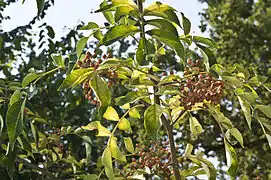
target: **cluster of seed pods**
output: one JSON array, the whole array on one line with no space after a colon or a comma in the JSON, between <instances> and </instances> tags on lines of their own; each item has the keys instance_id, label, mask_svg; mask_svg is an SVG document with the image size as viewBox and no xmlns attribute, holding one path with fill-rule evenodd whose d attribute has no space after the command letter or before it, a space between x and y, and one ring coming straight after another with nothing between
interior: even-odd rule
<instances>
[{"instance_id":1,"label":"cluster of seed pods","mask_svg":"<svg viewBox=\"0 0 271 180\"><path fill-rule=\"evenodd\" d=\"M94 71L98 69L103 61L107 60L107 59L112 57L112 55L111 54L100 56L94 53L94 54L89 53L91 52L87 52L83 60L79 60L78 62L78 66L81 68L90 68L90 67L94 68ZM88 80L86 80L83 84L84 94L86 99L94 105L99 105L99 102L97 98L94 94L93 91L90 86ZM107 71L98 75L101 76L102 76L108 80L108 87L110 87L115 83L114 79L117 77L117 73L113 70L108 69Z\"/></svg>"},{"instance_id":2,"label":"cluster of seed pods","mask_svg":"<svg viewBox=\"0 0 271 180\"><path fill-rule=\"evenodd\" d=\"M161 143L163 144L158 144L151 141L151 145L149 147L136 145L138 149L140 149L138 153L138 157L136 158L132 158L132 162L127 170L126 177L133 176L134 172L135 174L138 169L143 169L146 167L150 168L151 173L156 174L162 175L169 178L172 173L171 160L171 155L170 151L168 147L169 142L168 141Z\"/></svg>"}]
</instances>

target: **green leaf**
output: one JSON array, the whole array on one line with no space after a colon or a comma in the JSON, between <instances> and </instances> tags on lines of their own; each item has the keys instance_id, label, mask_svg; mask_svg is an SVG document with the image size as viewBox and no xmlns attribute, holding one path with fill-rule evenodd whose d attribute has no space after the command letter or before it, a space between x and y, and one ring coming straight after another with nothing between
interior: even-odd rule
<instances>
[{"instance_id":1,"label":"green leaf","mask_svg":"<svg viewBox=\"0 0 271 180\"><path fill-rule=\"evenodd\" d=\"M142 37L139 42L139 44L137 48L136 55L136 59L139 65L144 65L148 63L148 61L146 59L146 55L151 54L155 52L155 48L154 46L149 40L145 39L146 46L147 50L145 50L144 43L144 41Z\"/></svg>"},{"instance_id":2,"label":"green leaf","mask_svg":"<svg viewBox=\"0 0 271 180\"><path fill-rule=\"evenodd\" d=\"M204 59L203 58L205 66L207 70L208 71L209 71L209 67L212 66L217 63L216 60L214 53L208 48L204 46L200 46L202 45L196 43L196 44L200 49L202 55Z\"/></svg>"},{"instance_id":3,"label":"green leaf","mask_svg":"<svg viewBox=\"0 0 271 180\"><path fill-rule=\"evenodd\" d=\"M129 111L129 115L131 118L140 119L140 114L136 108L134 108Z\"/></svg>"},{"instance_id":4,"label":"green leaf","mask_svg":"<svg viewBox=\"0 0 271 180\"><path fill-rule=\"evenodd\" d=\"M38 13L37 11L37 16L38 18L41 14L44 8L45 2L45 0L36 0L37 6Z\"/></svg>"},{"instance_id":5,"label":"green leaf","mask_svg":"<svg viewBox=\"0 0 271 180\"><path fill-rule=\"evenodd\" d=\"M92 156L91 155L92 149L91 138L88 136L83 136L82 138L84 141L86 153L86 162L88 165L91 161Z\"/></svg>"},{"instance_id":6,"label":"green leaf","mask_svg":"<svg viewBox=\"0 0 271 180\"><path fill-rule=\"evenodd\" d=\"M191 27L191 23L188 18L185 17L183 13L181 13L182 17L182 22L184 34L187 35L190 33Z\"/></svg>"},{"instance_id":7,"label":"green leaf","mask_svg":"<svg viewBox=\"0 0 271 180\"><path fill-rule=\"evenodd\" d=\"M103 119L104 118L108 120L117 121L121 120L119 118L119 116L117 112L114 108L110 106L111 107L108 107L106 111L103 115Z\"/></svg>"},{"instance_id":8,"label":"green leaf","mask_svg":"<svg viewBox=\"0 0 271 180\"><path fill-rule=\"evenodd\" d=\"M16 140L22 132L23 130L23 116L26 99L26 97L24 100L20 100L12 104L11 105L8 109L6 117L7 133L8 131L9 142L12 150L14 149L14 145Z\"/></svg>"},{"instance_id":9,"label":"green leaf","mask_svg":"<svg viewBox=\"0 0 271 180\"><path fill-rule=\"evenodd\" d=\"M238 99L240 103L240 105L242 109L242 111L243 111L248 125L251 131L251 122L252 120L251 115L251 111L250 104L245 101L239 96L238 95Z\"/></svg>"},{"instance_id":10,"label":"green leaf","mask_svg":"<svg viewBox=\"0 0 271 180\"><path fill-rule=\"evenodd\" d=\"M136 26L128 25L118 25L109 29L102 40L99 43L99 45L105 45L107 46L123 38L136 33L140 31L139 30Z\"/></svg>"},{"instance_id":11,"label":"green leaf","mask_svg":"<svg viewBox=\"0 0 271 180\"><path fill-rule=\"evenodd\" d=\"M97 75L94 75L94 76L89 82L90 85L99 101L101 107L108 107L110 105L111 101L111 94L106 82L101 78Z\"/></svg>"},{"instance_id":12,"label":"green leaf","mask_svg":"<svg viewBox=\"0 0 271 180\"><path fill-rule=\"evenodd\" d=\"M2 132L4 125L4 121L0 113L0 137L2 137Z\"/></svg>"},{"instance_id":13,"label":"green leaf","mask_svg":"<svg viewBox=\"0 0 271 180\"><path fill-rule=\"evenodd\" d=\"M201 165L203 168L209 180L216 180L216 174L217 174L216 170L214 166L211 162L207 160L202 158L198 158L202 163Z\"/></svg>"},{"instance_id":14,"label":"green leaf","mask_svg":"<svg viewBox=\"0 0 271 180\"><path fill-rule=\"evenodd\" d=\"M203 129L201 125L195 117L190 117L189 121L190 125L190 129L191 133L195 136L197 136L202 133Z\"/></svg>"},{"instance_id":15,"label":"green leaf","mask_svg":"<svg viewBox=\"0 0 271 180\"><path fill-rule=\"evenodd\" d=\"M89 175L85 175L83 179L84 180L95 180L99 177L95 174L87 174Z\"/></svg>"},{"instance_id":16,"label":"green leaf","mask_svg":"<svg viewBox=\"0 0 271 180\"><path fill-rule=\"evenodd\" d=\"M9 143L7 149L7 154L4 160L4 164L9 176L11 180L13 180L14 176L13 175L15 171L15 162L17 151L17 149L12 150L10 146L10 145Z\"/></svg>"},{"instance_id":17,"label":"green leaf","mask_svg":"<svg viewBox=\"0 0 271 180\"><path fill-rule=\"evenodd\" d=\"M19 101L21 101L22 93L21 94L20 90L16 90L12 95L9 102L9 106L10 106L15 103Z\"/></svg>"},{"instance_id":18,"label":"green leaf","mask_svg":"<svg viewBox=\"0 0 271 180\"><path fill-rule=\"evenodd\" d=\"M266 137L268 141L269 146L271 149L271 135L267 134L265 134Z\"/></svg>"},{"instance_id":19,"label":"green leaf","mask_svg":"<svg viewBox=\"0 0 271 180\"><path fill-rule=\"evenodd\" d=\"M217 44L216 46L215 42L213 42L210 38L206 38L201 36L193 36L193 41L198 44L199 43L204 44L212 48L216 48Z\"/></svg>"},{"instance_id":20,"label":"green leaf","mask_svg":"<svg viewBox=\"0 0 271 180\"><path fill-rule=\"evenodd\" d=\"M263 113L269 118L271 118L271 106L261 105L256 105L257 110L258 109Z\"/></svg>"},{"instance_id":21,"label":"green leaf","mask_svg":"<svg viewBox=\"0 0 271 180\"><path fill-rule=\"evenodd\" d=\"M83 68L81 69L77 69L71 72L64 80L58 89L58 91L61 90L69 88L74 88L84 81L86 78L92 74L94 75L91 69L90 68L88 69Z\"/></svg>"},{"instance_id":22,"label":"green leaf","mask_svg":"<svg viewBox=\"0 0 271 180\"><path fill-rule=\"evenodd\" d=\"M112 163L112 159L111 152L109 148L108 146L107 149L106 147L102 155L102 164L104 165L105 169L106 176L111 180L114 179L114 173Z\"/></svg>"},{"instance_id":23,"label":"green leaf","mask_svg":"<svg viewBox=\"0 0 271 180\"><path fill-rule=\"evenodd\" d=\"M229 133L239 142L242 147L243 149L244 147L243 136L242 135L239 131L238 129L234 128L230 129L225 133Z\"/></svg>"},{"instance_id":24,"label":"green leaf","mask_svg":"<svg viewBox=\"0 0 271 180\"><path fill-rule=\"evenodd\" d=\"M156 104L152 104L154 105L149 106L146 110L144 114L144 126L147 131L151 136L155 137L157 135L158 131L159 130L161 126L160 117L162 114L163 113L163 109L158 105Z\"/></svg>"},{"instance_id":25,"label":"green leaf","mask_svg":"<svg viewBox=\"0 0 271 180\"><path fill-rule=\"evenodd\" d=\"M48 33L47 33L50 38L53 39L55 37L55 33L52 27L50 26L46 26L46 30L47 28Z\"/></svg>"},{"instance_id":26,"label":"green leaf","mask_svg":"<svg viewBox=\"0 0 271 180\"><path fill-rule=\"evenodd\" d=\"M236 175L238 167L238 161L236 152L233 147L229 144L225 138L224 139L225 148L226 154L227 166L229 167L228 170L229 175L232 177L236 177Z\"/></svg>"},{"instance_id":27,"label":"green leaf","mask_svg":"<svg viewBox=\"0 0 271 180\"><path fill-rule=\"evenodd\" d=\"M185 153L185 156L191 155L192 152L194 147L193 146L192 144L187 144L185 151L184 155Z\"/></svg>"},{"instance_id":28,"label":"green leaf","mask_svg":"<svg viewBox=\"0 0 271 180\"><path fill-rule=\"evenodd\" d=\"M127 150L129 152L133 154L135 151L132 139L129 137L124 137L124 143Z\"/></svg>"},{"instance_id":29,"label":"green leaf","mask_svg":"<svg viewBox=\"0 0 271 180\"><path fill-rule=\"evenodd\" d=\"M82 53L82 52L86 45L89 38L90 37L82 37L78 42L76 46L77 59L78 58L80 58L80 56Z\"/></svg>"},{"instance_id":30,"label":"green leaf","mask_svg":"<svg viewBox=\"0 0 271 180\"><path fill-rule=\"evenodd\" d=\"M151 25L152 25L160 29L162 29L169 32L174 33L177 37L178 35L179 37L178 32L174 25L170 22L164 19L152 19L147 21L144 23Z\"/></svg>"},{"instance_id":31,"label":"green leaf","mask_svg":"<svg viewBox=\"0 0 271 180\"><path fill-rule=\"evenodd\" d=\"M159 2L156 2L154 3L148 7L144 9L144 11L143 15L146 16L154 16L161 17L175 23L180 26L181 26L178 17L175 12L175 9L170 6L163 4Z\"/></svg>"},{"instance_id":32,"label":"green leaf","mask_svg":"<svg viewBox=\"0 0 271 180\"><path fill-rule=\"evenodd\" d=\"M125 119L127 118L122 118L119 123L118 126L119 129L124 131L131 132L132 132L131 126L129 120Z\"/></svg>"},{"instance_id":33,"label":"green leaf","mask_svg":"<svg viewBox=\"0 0 271 180\"><path fill-rule=\"evenodd\" d=\"M86 126L81 126L82 129L91 131L94 130L98 129L98 133L97 136L111 136L111 132L98 121L95 121L90 123Z\"/></svg>"},{"instance_id":34,"label":"green leaf","mask_svg":"<svg viewBox=\"0 0 271 180\"><path fill-rule=\"evenodd\" d=\"M22 82L22 86L23 88L27 86L33 81L40 77L42 74L32 73L28 73L30 74L27 74L24 78Z\"/></svg>"},{"instance_id":35,"label":"green leaf","mask_svg":"<svg viewBox=\"0 0 271 180\"><path fill-rule=\"evenodd\" d=\"M178 56L184 60L185 54L184 48L182 44L179 39L179 37L173 34L173 33L158 29L153 29L145 32L151 36L152 36L168 46L175 50Z\"/></svg>"},{"instance_id":36,"label":"green leaf","mask_svg":"<svg viewBox=\"0 0 271 180\"><path fill-rule=\"evenodd\" d=\"M30 122L31 131L35 142L37 145L38 141L38 134L34 124L33 122L34 121Z\"/></svg>"},{"instance_id":37,"label":"green leaf","mask_svg":"<svg viewBox=\"0 0 271 180\"><path fill-rule=\"evenodd\" d=\"M126 94L126 95L115 99L116 103L117 106L121 106L127 104L127 103L131 103L139 99L141 99L148 96L150 94L146 92L130 92Z\"/></svg>"},{"instance_id":38,"label":"green leaf","mask_svg":"<svg viewBox=\"0 0 271 180\"><path fill-rule=\"evenodd\" d=\"M97 24L94 22L88 22L88 24L80 28L80 30L88 30L95 29L99 28L98 24Z\"/></svg>"},{"instance_id":39,"label":"green leaf","mask_svg":"<svg viewBox=\"0 0 271 180\"><path fill-rule=\"evenodd\" d=\"M65 67L65 61L62 57L62 55L58 54L52 54L51 57L53 60L55 66L64 67Z\"/></svg>"},{"instance_id":40,"label":"green leaf","mask_svg":"<svg viewBox=\"0 0 271 180\"><path fill-rule=\"evenodd\" d=\"M108 11L103 11L103 14L107 21L111 24L115 24L115 20L113 16L113 13ZM100 8L103 8L107 6L109 4L105 1L107 0L105 0L100 4Z\"/></svg>"},{"instance_id":41,"label":"green leaf","mask_svg":"<svg viewBox=\"0 0 271 180\"><path fill-rule=\"evenodd\" d=\"M110 139L109 146L112 157L113 157L118 160L121 161L126 162L126 158L124 154L120 151L119 146L117 144L117 138L112 136Z\"/></svg>"},{"instance_id":42,"label":"green leaf","mask_svg":"<svg viewBox=\"0 0 271 180\"><path fill-rule=\"evenodd\" d=\"M243 86L243 82L236 78L237 77L229 76L221 76L223 80L224 80L233 85L237 88L242 88Z\"/></svg>"},{"instance_id":43,"label":"green leaf","mask_svg":"<svg viewBox=\"0 0 271 180\"><path fill-rule=\"evenodd\" d=\"M106 69L120 66L122 64L122 60L121 60L114 58L109 58L111 59L107 59L107 60L102 62L99 67L99 69Z\"/></svg>"}]
</instances>

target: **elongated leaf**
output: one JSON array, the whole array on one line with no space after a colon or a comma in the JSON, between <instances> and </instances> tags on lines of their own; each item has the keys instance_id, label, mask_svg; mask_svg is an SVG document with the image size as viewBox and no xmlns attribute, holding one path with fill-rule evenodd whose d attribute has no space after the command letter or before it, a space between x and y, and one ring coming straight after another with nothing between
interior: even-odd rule
<instances>
[{"instance_id":1,"label":"elongated leaf","mask_svg":"<svg viewBox=\"0 0 271 180\"><path fill-rule=\"evenodd\" d=\"M135 151L132 139L129 137L124 137L124 140L125 146L128 152L132 153L136 152Z\"/></svg>"},{"instance_id":2,"label":"elongated leaf","mask_svg":"<svg viewBox=\"0 0 271 180\"><path fill-rule=\"evenodd\" d=\"M228 167L228 172L231 177L235 177L236 173L237 173L238 165L238 161L236 152L232 146L228 143L226 139L224 139L225 148L226 154L227 165L229 168Z\"/></svg>"},{"instance_id":3,"label":"elongated leaf","mask_svg":"<svg viewBox=\"0 0 271 180\"><path fill-rule=\"evenodd\" d=\"M105 45L107 46L123 38L136 33L140 31L139 30L136 26L128 25L118 25L116 26L115 26L109 30L107 32L104 37L99 43L99 45Z\"/></svg>"},{"instance_id":4,"label":"elongated leaf","mask_svg":"<svg viewBox=\"0 0 271 180\"><path fill-rule=\"evenodd\" d=\"M178 56L184 60L185 55L184 48L182 44L179 39L179 37L173 34L173 33L158 29L153 29L146 32L146 33L152 36L168 46L175 50Z\"/></svg>"},{"instance_id":5,"label":"elongated leaf","mask_svg":"<svg viewBox=\"0 0 271 180\"><path fill-rule=\"evenodd\" d=\"M182 23L185 36L186 34L187 36L190 32L191 28L191 23L188 18L185 17L183 13L181 13L182 15Z\"/></svg>"},{"instance_id":6,"label":"elongated leaf","mask_svg":"<svg viewBox=\"0 0 271 180\"><path fill-rule=\"evenodd\" d=\"M0 137L2 137L2 132L4 125L4 121L1 114L0 115Z\"/></svg>"},{"instance_id":7,"label":"elongated leaf","mask_svg":"<svg viewBox=\"0 0 271 180\"><path fill-rule=\"evenodd\" d=\"M154 16L161 17L175 23L180 26L181 26L178 17L175 12L175 9L167 5L163 4L159 2L155 2L155 3L144 9L144 16Z\"/></svg>"},{"instance_id":8,"label":"elongated leaf","mask_svg":"<svg viewBox=\"0 0 271 180\"><path fill-rule=\"evenodd\" d=\"M86 161L88 165L91 161L91 156L92 158L91 154L92 150L91 139L89 136L83 136L85 146L86 156Z\"/></svg>"},{"instance_id":9,"label":"elongated leaf","mask_svg":"<svg viewBox=\"0 0 271 180\"><path fill-rule=\"evenodd\" d=\"M271 149L271 135L267 134L265 134L268 141L269 146Z\"/></svg>"},{"instance_id":10,"label":"elongated leaf","mask_svg":"<svg viewBox=\"0 0 271 180\"><path fill-rule=\"evenodd\" d=\"M24 87L28 86L31 82L35 80L39 77L40 77L41 74L34 73L30 73L28 74L24 77L24 78L22 82L22 87Z\"/></svg>"},{"instance_id":11,"label":"elongated leaf","mask_svg":"<svg viewBox=\"0 0 271 180\"><path fill-rule=\"evenodd\" d=\"M98 121L95 121L90 123L86 126L81 126L82 129L92 131L98 129L98 133L97 136L111 136L111 132Z\"/></svg>"},{"instance_id":12,"label":"elongated leaf","mask_svg":"<svg viewBox=\"0 0 271 180\"><path fill-rule=\"evenodd\" d=\"M229 133L238 141L243 148L244 148L243 136L242 135L239 131L238 129L234 128L230 129L226 132L226 134Z\"/></svg>"},{"instance_id":13,"label":"elongated leaf","mask_svg":"<svg viewBox=\"0 0 271 180\"><path fill-rule=\"evenodd\" d=\"M104 165L105 169L106 176L111 180L112 179L114 179L114 173L112 163L112 159L111 152L108 146L104 151L102 155L102 164Z\"/></svg>"},{"instance_id":14,"label":"elongated leaf","mask_svg":"<svg viewBox=\"0 0 271 180\"><path fill-rule=\"evenodd\" d=\"M144 115L144 126L147 131L151 136L155 137L157 134L157 133L161 126L160 117L163 111L163 110L159 105L155 104L149 106L145 112Z\"/></svg>"},{"instance_id":15,"label":"elongated leaf","mask_svg":"<svg viewBox=\"0 0 271 180\"><path fill-rule=\"evenodd\" d=\"M202 55L204 59L203 59L207 70L209 71L209 67L210 67L216 64L217 63L216 60L214 53L208 48L197 43L196 44L200 49Z\"/></svg>"},{"instance_id":16,"label":"elongated leaf","mask_svg":"<svg viewBox=\"0 0 271 180\"><path fill-rule=\"evenodd\" d=\"M114 108L110 106L110 108L109 106L103 116L103 118L104 118L108 120L117 121L119 121L119 116L117 112Z\"/></svg>"},{"instance_id":17,"label":"elongated leaf","mask_svg":"<svg viewBox=\"0 0 271 180\"><path fill-rule=\"evenodd\" d=\"M271 118L271 106L261 105L256 105L256 108L260 110L262 112L269 118Z\"/></svg>"},{"instance_id":18,"label":"elongated leaf","mask_svg":"<svg viewBox=\"0 0 271 180\"><path fill-rule=\"evenodd\" d=\"M111 94L106 82L101 78L97 75L91 79L89 83L94 92L100 103L100 106L103 107L108 107L110 105L111 101Z\"/></svg>"},{"instance_id":19,"label":"elongated leaf","mask_svg":"<svg viewBox=\"0 0 271 180\"><path fill-rule=\"evenodd\" d=\"M37 6L38 13L37 11L37 16L38 18L41 14L44 8L45 2L45 0L36 0Z\"/></svg>"},{"instance_id":20,"label":"elongated leaf","mask_svg":"<svg viewBox=\"0 0 271 180\"><path fill-rule=\"evenodd\" d=\"M144 47L144 41L142 37L139 42L139 43L136 53L136 59L139 65L143 65L148 64L148 61L146 59L146 55L151 54L153 54L155 52L155 48L154 46L149 40L145 39L146 47Z\"/></svg>"},{"instance_id":21,"label":"elongated leaf","mask_svg":"<svg viewBox=\"0 0 271 180\"><path fill-rule=\"evenodd\" d=\"M8 109L6 117L7 133L8 131L9 142L12 150L14 149L14 145L16 140L22 132L23 130L23 115L26 99L24 100L20 100L12 104Z\"/></svg>"},{"instance_id":22,"label":"elongated leaf","mask_svg":"<svg viewBox=\"0 0 271 180\"><path fill-rule=\"evenodd\" d=\"M237 88L242 88L243 86L243 82L237 78L232 76L222 76L222 79L228 82L233 85Z\"/></svg>"},{"instance_id":23,"label":"elongated leaf","mask_svg":"<svg viewBox=\"0 0 271 180\"><path fill-rule=\"evenodd\" d=\"M88 24L80 28L80 30L89 30L99 28L98 24L97 24L94 22L88 22Z\"/></svg>"},{"instance_id":24,"label":"elongated leaf","mask_svg":"<svg viewBox=\"0 0 271 180\"><path fill-rule=\"evenodd\" d=\"M252 122L251 115L251 110L250 105L239 96L238 97L240 104L241 107L243 112L244 112L245 117L248 125L251 131L251 120Z\"/></svg>"},{"instance_id":25,"label":"elongated leaf","mask_svg":"<svg viewBox=\"0 0 271 180\"><path fill-rule=\"evenodd\" d=\"M95 180L99 177L95 174L87 174L89 175L85 175L83 180Z\"/></svg>"},{"instance_id":26,"label":"elongated leaf","mask_svg":"<svg viewBox=\"0 0 271 180\"><path fill-rule=\"evenodd\" d=\"M55 66L64 67L65 67L65 61L61 55L59 54L52 54L51 57L53 60Z\"/></svg>"},{"instance_id":27,"label":"elongated leaf","mask_svg":"<svg viewBox=\"0 0 271 180\"><path fill-rule=\"evenodd\" d=\"M36 130L36 128L33 122L30 122L31 131L35 142L37 145L38 141L38 134Z\"/></svg>"},{"instance_id":28,"label":"elongated leaf","mask_svg":"<svg viewBox=\"0 0 271 180\"><path fill-rule=\"evenodd\" d=\"M200 36L193 36L193 41L196 43L200 43L208 46L212 48L214 48L218 45L214 44L216 43L214 42L209 38L204 37Z\"/></svg>"},{"instance_id":29,"label":"elongated leaf","mask_svg":"<svg viewBox=\"0 0 271 180\"><path fill-rule=\"evenodd\" d=\"M109 23L111 24L115 24L115 20L113 16L113 13L109 11L102 11L104 16ZM104 0L100 5L100 7L101 9L107 6L108 5L106 1L107 0Z\"/></svg>"},{"instance_id":30,"label":"elongated leaf","mask_svg":"<svg viewBox=\"0 0 271 180\"><path fill-rule=\"evenodd\" d=\"M191 155L192 152L194 147L193 146L192 144L187 144L185 151L184 155L185 153L185 156Z\"/></svg>"},{"instance_id":31,"label":"elongated leaf","mask_svg":"<svg viewBox=\"0 0 271 180\"><path fill-rule=\"evenodd\" d=\"M169 32L174 33L177 37L178 35L179 37L178 32L174 25L170 22L164 19L152 19L147 21L146 20L146 24L152 25L160 29L162 29Z\"/></svg>"},{"instance_id":32,"label":"elongated leaf","mask_svg":"<svg viewBox=\"0 0 271 180\"><path fill-rule=\"evenodd\" d=\"M10 106L15 103L19 101L21 101L22 93L21 94L20 90L16 90L12 95L9 102L9 106Z\"/></svg>"},{"instance_id":33,"label":"elongated leaf","mask_svg":"<svg viewBox=\"0 0 271 180\"><path fill-rule=\"evenodd\" d=\"M119 129L124 131L131 132L132 132L131 126L129 120L125 119L127 118L122 118L119 123L118 126Z\"/></svg>"},{"instance_id":34,"label":"elongated leaf","mask_svg":"<svg viewBox=\"0 0 271 180\"><path fill-rule=\"evenodd\" d=\"M110 140L109 146L112 157L113 157L118 160L121 161L126 162L126 158L122 152L120 150L118 145L117 144L117 140L116 142L117 138L115 137L111 137Z\"/></svg>"},{"instance_id":35,"label":"elongated leaf","mask_svg":"<svg viewBox=\"0 0 271 180\"><path fill-rule=\"evenodd\" d=\"M14 176L13 177L15 170L15 162L17 151L17 149L12 150L10 144L8 144L7 151L7 155L4 160L4 164L9 176L11 180L13 180Z\"/></svg>"},{"instance_id":36,"label":"elongated leaf","mask_svg":"<svg viewBox=\"0 0 271 180\"><path fill-rule=\"evenodd\" d=\"M82 53L82 52L86 45L89 38L90 37L82 37L78 42L76 46L77 57L80 58L80 56Z\"/></svg>"},{"instance_id":37,"label":"elongated leaf","mask_svg":"<svg viewBox=\"0 0 271 180\"><path fill-rule=\"evenodd\" d=\"M92 70L91 69L87 69L81 68L83 69L77 69L71 72L64 80L58 89L58 91L63 89L72 88L76 87L77 86L82 82L89 76L90 76L91 72L93 74Z\"/></svg>"},{"instance_id":38,"label":"elongated leaf","mask_svg":"<svg viewBox=\"0 0 271 180\"><path fill-rule=\"evenodd\" d=\"M116 105L120 106L124 105L128 103L131 103L137 100L148 96L149 94L150 93L142 92L130 92L125 95L126 96L120 97L115 99L116 103Z\"/></svg>"},{"instance_id":39,"label":"elongated leaf","mask_svg":"<svg viewBox=\"0 0 271 180\"><path fill-rule=\"evenodd\" d=\"M190 123L190 129L191 133L195 136L198 136L201 132L202 134L203 129L201 125L195 117L190 117L189 121Z\"/></svg>"}]
</instances>

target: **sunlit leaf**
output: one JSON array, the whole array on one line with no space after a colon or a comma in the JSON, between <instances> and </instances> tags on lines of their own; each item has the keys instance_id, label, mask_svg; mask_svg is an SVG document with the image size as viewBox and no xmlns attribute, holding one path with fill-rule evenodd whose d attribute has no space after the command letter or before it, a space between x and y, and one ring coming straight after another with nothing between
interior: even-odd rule
<instances>
[{"instance_id":1,"label":"sunlit leaf","mask_svg":"<svg viewBox=\"0 0 271 180\"><path fill-rule=\"evenodd\" d=\"M140 119L140 114L136 108L134 108L129 111L129 115L131 118Z\"/></svg>"},{"instance_id":2,"label":"sunlit leaf","mask_svg":"<svg viewBox=\"0 0 271 180\"><path fill-rule=\"evenodd\" d=\"M258 109L263 113L269 118L271 118L271 106L263 105L256 105L257 110Z\"/></svg>"},{"instance_id":3,"label":"sunlit leaf","mask_svg":"<svg viewBox=\"0 0 271 180\"><path fill-rule=\"evenodd\" d=\"M77 57L79 58L82 53L82 52L86 45L89 38L90 37L82 37L78 42L76 46Z\"/></svg>"},{"instance_id":4,"label":"sunlit leaf","mask_svg":"<svg viewBox=\"0 0 271 180\"><path fill-rule=\"evenodd\" d=\"M113 15L113 13L109 11L103 11L103 14L106 19L110 24L114 24L115 22ZM106 0L104 0L100 5L100 7L101 9L107 6L108 4Z\"/></svg>"},{"instance_id":5,"label":"sunlit leaf","mask_svg":"<svg viewBox=\"0 0 271 180\"><path fill-rule=\"evenodd\" d=\"M120 150L118 145L117 144L117 140L116 142L117 138L115 137L111 137L110 139L109 146L112 157L113 157L118 160L121 161L126 162L126 158L122 152Z\"/></svg>"},{"instance_id":6,"label":"sunlit leaf","mask_svg":"<svg viewBox=\"0 0 271 180\"><path fill-rule=\"evenodd\" d=\"M129 137L124 137L124 140L125 146L128 152L132 153L136 152L135 151L132 139Z\"/></svg>"},{"instance_id":7,"label":"sunlit leaf","mask_svg":"<svg viewBox=\"0 0 271 180\"><path fill-rule=\"evenodd\" d=\"M132 132L131 126L129 120L125 119L127 118L122 118L119 123L118 126L119 129L124 131L131 132Z\"/></svg>"},{"instance_id":8,"label":"sunlit leaf","mask_svg":"<svg viewBox=\"0 0 271 180\"><path fill-rule=\"evenodd\" d=\"M156 2L144 9L144 16L154 16L161 17L168 20L173 22L180 26L180 23L178 17L175 12L175 9L167 5L163 4L159 2Z\"/></svg>"},{"instance_id":9,"label":"sunlit leaf","mask_svg":"<svg viewBox=\"0 0 271 180\"><path fill-rule=\"evenodd\" d=\"M123 38L136 33L140 31L139 30L138 27L130 25L118 25L109 29L106 34L105 34L103 39L99 42L99 45L106 45L106 46L111 44Z\"/></svg>"},{"instance_id":10,"label":"sunlit leaf","mask_svg":"<svg viewBox=\"0 0 271 180\"><path fill-rule=\"evenodd\" d=\"M117 112L114 108L110 106L110 108L109 106L103 116L103 118L104 118L108 120L117 121L119 121L119 116Z\"/></svg>"},{"instance_id":11,"label":"sunlit leaf","mask_svg":"<svg viewBox=\"0 0 271 180\"><path fill-rule=\"evenodd\" d=\"M106 176L111 180L112 179L114 179L114 173L112 163L112 159L111 152L108 146L107 149L106 147L102 155L102 164L104 165L105 169Z\"/></svg>"},{"instance_id":12,"label":"sunlit leaf","mask_svg":"<svg viewBox=\"0 0 271 180\"><path fill-rule=\"evenodd\" d=\"M65 61L61 55L59 54L52 54L51 57L53 60L55 66L64 67L65 67Z\"/></svg>"},{"instance_id":13,"label":"sunlit leaf","mask_svg":"<svg viewBox=\"0 0 271 180\"><path fill-rule=\"evenodd\" d=\"M232 146L228 143L226 139L224 139L225 148L226 154L227 165L229 168L228 167L228 172L231 177L235 177L237 172L238 166L238 161L236 152Z\"/></svg>"},{"instance_id":14,"label":"sunlit leaf","mask_svg":"<svg viewBox=\"0 0 271 180\"><path fill-rule=\"evenodd\" d=\"M243 86L243 82L237 78L233 76L222 76L222 79L226 81L237 88L242 88Z\"/></svg>"},{"instance_id":15,"label":"sunlit leaf","mask_svg":"<svg viewBox=\"0 0 271 180\"><path fill-rule=\"evenodd\" d=\"M226 134L229 133L238 141L243 148L244 148L243 136L242 135L239 131L238 129L234 128L230 129L226 132Z\"/></svg>"},{"instance_id":16,"label":"sunlit leaf","mask_svg":"<svg viewBox=\"0 0 271 180\"><path fill-rule=\"evenodd\" d=\"M243 111L248 125L251 130L251 119L252 121L251 116L251 111L250 104L249 104L240 97L238 95L238 97L240 104L241 107Z\"/></svg>"},{"instance_id":17,"label":"sunlit leaf","mask_svg":"<svg viewBox=\"0 0 271 180\"><path fill-rule=\"evenodd\" d=\"M190 117L189 122L190 126L190 130L191 132L194 136L198 136L201 132L202 134L203 129L201 125L195 117Z\"/></svg>"}]
</instances>

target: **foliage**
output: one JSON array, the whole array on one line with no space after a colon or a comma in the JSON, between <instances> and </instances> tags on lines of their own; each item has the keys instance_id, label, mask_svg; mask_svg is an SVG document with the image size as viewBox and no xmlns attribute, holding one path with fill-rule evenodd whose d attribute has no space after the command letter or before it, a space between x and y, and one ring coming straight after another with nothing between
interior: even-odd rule
<instances>
[{"instance_id":1,"label":"foliage","mask_svg":"<svg viewBox=\"0 0 271 180\"><path fill-rule=\"evenodd\" d=\"M98 179L102 178L115 179L141 179L153 177L160 178L184 179L192 176L205 175L210 179L216 179L217 172L214 166L199 148L205 141L196 142L200 135L208 132L213 133L210 127L216 125L219 131L217 138L221 137L225 149L228 174L234 178L238 169L238 156L234 147L237 141L243 148L244 144L242 134L228 117L224 115L221 106L225 105L229 97L238 98L249 128L253 127L251 123L252 118L256 118L268 140L270 140L270 106L261 103L254 88L261 88L266 78L244 68L239 64L232 66L223 66L215 62L213 52L216 45L211 39L190 35L190 21L181 13L182 23L180 23L177 13L173 7L157 2L143 9L143 2L113 0L109 2L103 1L98 12L102 12L108 21L109 26L101 27L91 21L80 30L90 30L92 34L77 41L78 34L73 31L61 42L50 41L54 37L49 35L49 41L50 50L46 53L39 55L45 59L50 59L52 63L41 65L44 71L38 71L36 67L28 73L21 71L23 79L14 78L2 80L1 86L4 97L1 103L1 114L5 121L1 120L1 138L2 142L0 163L5 169L11 179L23 177L54 179L59 178ZM109 53L103 54L99 47L104 45L107 47L128 37L135 39L137 49L133 56L125 58ZM190 59L195 55L190 52L189 47L192 43L201 49L203 60ZM165 56L170 59L165 62L175 61L176 71L171 70L169 75L163 69L166 63L161 62ZM85 51L85 46L89 47L88 40L92 35L98 40L92 48L94 52ZM72 52L72 47L64 45L69 44L71 39L76 39L76 52ZM215 121L209 121L205 118L196 118L203 113L212 116ZM38 4L38 16L44 11L45 7L40 6L41 0ZM175 139L178 135L186 144L180 142L176 147ZM144 127L148 135L143 141L141 132ZM68 63L62 55L70 54ZM85 112L91 113L90 122L86 122L90 115ZM51 92L57 92L58 88L58 95L52 95ZM32 64L24 67L27 71ZM135 162L143 163L139 167ZM12 74L5 73L8 78ZM140 33L140 39L135 38ZM178 34L182 29L183 35ZM164 171L158 170L167 167ZM53 29L47 28L48 32ZM82 85L83 89L77 88ZM152 143L147 142L152 139Z\"/></svg>"}]
</instances>

